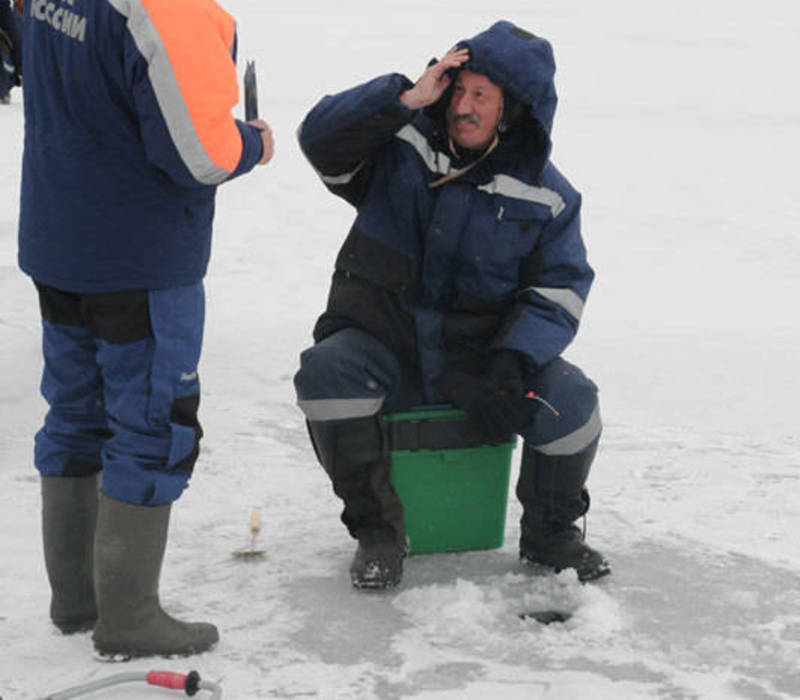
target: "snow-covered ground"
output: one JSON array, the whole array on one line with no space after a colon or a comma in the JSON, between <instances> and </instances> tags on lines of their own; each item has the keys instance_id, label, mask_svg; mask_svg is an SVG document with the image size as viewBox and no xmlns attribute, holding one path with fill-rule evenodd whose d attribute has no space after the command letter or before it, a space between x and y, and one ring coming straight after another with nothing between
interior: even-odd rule
<instances>
[{"instance_id":1,"label":"snow-covered ground","mask_svg":"<svg viewBox=\"0 0 800 700\"><path fill-rule=\"evenodd\" d=\"M193 669L224 686L224 698L482 699L741 698L759 700L800 697L800 419L800 325L794 308L800 295L800 189L800 107L795 78L800 59L800 5L794 0L673 0L508 0L429 3L421 0L230 0L225 4L239 20L240 57L258 61L262 114L275 128L278 152L272 165L221 189L213 259L207 283L208 321L202 366L204 443L192 485L176 506L162 581L162 602L176 614L216 621L223 637L217 649L198 658L131 662L122 668L93 660L89 635L58 636L47 619L49 597L40 544L38 477L31 464L31 440L45 409L37 393L40 368L38 311L32 285L16 268L16 227L22 116L19 91L0 113L0 664L0 696L6 700L30 699L126 669ZM584 233L598 277L578 338L567 354L600 384L606 430L593 475L589 538L612 560L614 575L596 585L581 586L570 576L531 578L516 563L518 504L509 502L505 546L499 550L411 557L402 587L390 594L368 595L351 590L346 573L353 546L338 522L339 506L311 453L290 381L325 296L334 257L353 215L346 205L328 196L295 146L295 128L318 97L394 69L416 79L429 58L504 17L553 41L559 68L554 160L584 194ZM262 513L264 560L234 561L231 551L246 544L251 509ZM570 621L547 627L517 613L552 603L575 613ZM150 698L178 696L175 692L133 685L93 697Z\"/></svg>"}]
</instances>

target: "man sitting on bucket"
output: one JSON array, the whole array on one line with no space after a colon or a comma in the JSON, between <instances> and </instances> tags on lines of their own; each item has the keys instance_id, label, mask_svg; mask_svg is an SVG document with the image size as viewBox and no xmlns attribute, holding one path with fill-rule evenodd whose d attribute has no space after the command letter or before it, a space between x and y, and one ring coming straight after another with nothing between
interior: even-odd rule
<instances>
[{"instance_id":1,"label":"man sitting on bucket","mask_svg":"<svg viewBox=\"0 0 800 700\"><path fill-rule=\"evenodd\" d=\"M406 547L402 505L390 483L388 452L381 425L381 414L421 405L448 402L462 409L487 442L499 442L518 432L524 440L517 495L522 504L520 559L560 571L573 568L584 582L610 573L605 557L587 545L574 521L587 512L589 500L585 484L602 429L595 383L560 356L575 335L594 274L587 262L579 225L580 196L549 160L551 127L556 105L551 44L503 20L471 39L463 41L427 69L415 84L400 74L389 74L322 100L308 114L299 131L300 146L328 189L356 207L358 214L337 257L327 308L314 328L314 345L303 352L295 386L317 456L344 504L342 520L358 544L350 572L354 587L383 589L400 583Z\"/></svg>"}]
</instances>

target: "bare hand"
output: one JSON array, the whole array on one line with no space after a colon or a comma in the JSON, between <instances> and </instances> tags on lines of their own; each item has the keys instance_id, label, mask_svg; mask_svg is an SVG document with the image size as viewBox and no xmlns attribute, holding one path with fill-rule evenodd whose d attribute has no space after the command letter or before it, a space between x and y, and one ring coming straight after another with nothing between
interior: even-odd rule
<instances>
[{"instance_id":1,"label":"bare hand","mask_svg":"<svg viewBox=\"0 0 800 700\"><path fill-rule=\"evenodd\" d=\"M261 136L263 149L262 157L258 162L259 165L264 165L270 161L274 154L274 140L273 135L269 126L266 122L260 119L256 119L246 122L250 125L255 127L261 132Z\"/></svg>"},{"instance_id":2,"label":"bare hand","mask_svg":"<svg viewBox=\"0 0 800 700\"><path fill-rule=\"evenodd\" d=\"M451 79L445 72L451 69L459 67L469 60L469 52L467 48L459 49L453 48L439 61L427 68L414 86L400 94L399 99L407 107L413 110L420 109L437 101L451 83Z\"/></svg>"}]
</instances>

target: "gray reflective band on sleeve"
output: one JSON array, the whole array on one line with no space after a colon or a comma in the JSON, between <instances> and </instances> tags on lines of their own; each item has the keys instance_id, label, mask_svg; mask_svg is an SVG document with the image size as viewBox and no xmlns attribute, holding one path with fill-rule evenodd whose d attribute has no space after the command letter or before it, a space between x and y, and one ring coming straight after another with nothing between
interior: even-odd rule
<instances>
[{"instance_id":1,"label":"gray reflective band on sleeve","mask_svg":"<svg viewBox=\"0 0 800 700\"><path fill-rule=\"evenodd\" d=\"M445 174L449 172L451 168L450 158L446 154L433 150L426 139L416 128L411 125L406 125L396 132L395 137L409 144L414 148L425 163L429 170L436 173Z\"/></svg>"},{"instance_id":2,"label":"gray reflective band on sleeve","mask_svg":"<svg viewBox=\"0 0 800 700\"><path fill-rule=\"evenodd\" d=\"M559 193L548 188L533 186L510 176L502 174L498 174L487 184L477 188L492 194L500 194L512 198L542 204L550 207L552 216L557 217L565 208L565 202Z\"/></svg>"},{"instance_id":3,"label":"gray reflective band on sleeve","mask_svg":"<svg viewBox=\"0 0 800 700\"><path fill-rule=\"evenodd\" d=\"M333 186L348 184L363 166L366 161L362 161L352 171L338 175L326 175L324 174L313 166L316 173L325 184ZM303 124L302 124L297 128L296 133L298 141L301 139Z\"/></svg>"},{"instance_id":4,"label":"gray reflective band on sleeve","mask_svg":"<svg viewBox=\"0 0 800 700\"><path fill-rule=\"evenodd\" d=\"M127 19L127 25L136 45L148 64L148 74L157 101L171 138L182 160L193 177L199 182L209 185L219 184L230 175L228 171L213 163L198 137L165 48L141 0L109 0L110 4Z\"/></svg>"},{"instance_id":5,"label":"gray reflective band on sleeve","mask_svg":"<svg viewBox=\"0 0 800 700\"><path fill-rule=\"evenodd\" d=\"M578 294L570 289L564 288L529 287L519 292L522 294L531 291L555 303L563 308L578 321L583 314L584 303Z\"/></svg>"},{"instance_id":6,"label":"gray reflective band on sleeve","mask_svg":"<svg viewBox=\"0 0 800 700\"><path fill-rule=\"evenodd\" d=\"M355 169L350 172L339 175L331 176L325 175L319 171L316 171L323 182L329 185L343 185L349 183L363 166L366 161L362 161Z\"/></svg>"},{"instance_id":7,"label":"gray reflective band on sleeve","mask_svg":"<svg viewBox=\"0 0 800 700\"><path fill-rule=\"evenodd\" d=\"M582 426L568 435L546 444L532 446L536 451L549 456L573 455L588 447L600 435L602 428L599 406L596 406L588 421Z\"/></svg>"},{"instance_id":8,"label":"gray reflective band on sleeve","mask_svg":"<svg viewBox=\"0 0 800 700\"><path fill-rule=\"evenodd\" d=\"M343 419L358 418L374 415L379 411L383 403L383 397L376 398L344 398L326 399L298 400L297 404L309 421L339 420Z\"/></svg>"}]
</instances>

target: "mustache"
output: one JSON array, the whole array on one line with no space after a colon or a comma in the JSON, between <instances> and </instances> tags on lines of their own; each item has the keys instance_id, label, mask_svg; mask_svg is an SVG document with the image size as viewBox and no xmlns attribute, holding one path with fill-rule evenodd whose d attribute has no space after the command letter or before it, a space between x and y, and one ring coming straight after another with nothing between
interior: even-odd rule
<instances>
[{"instance_id":1,"label":"mustache","mask_svg":"<svg viewBox=\"0 0 800 700\"><path fill-rule=\"evenodd\" d=\"M480 121L475 114L470 113L468 114L456 114L451 117L454 124L459 122L464 121L468 122L476 126L480 126Z\"/></svg>"}]
</instances>

